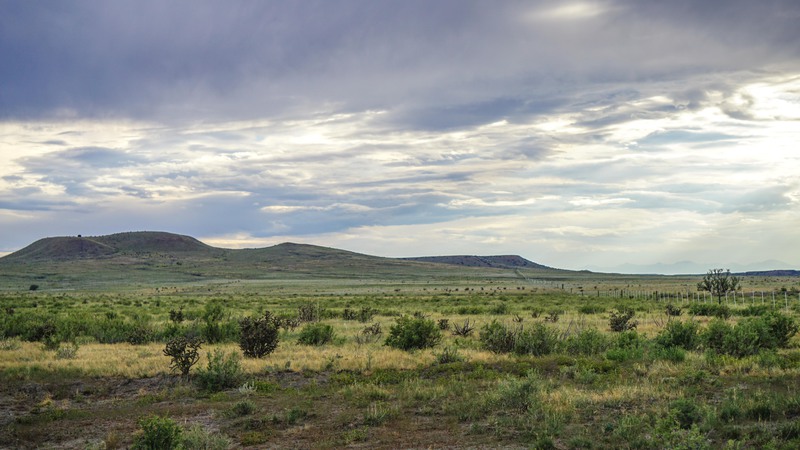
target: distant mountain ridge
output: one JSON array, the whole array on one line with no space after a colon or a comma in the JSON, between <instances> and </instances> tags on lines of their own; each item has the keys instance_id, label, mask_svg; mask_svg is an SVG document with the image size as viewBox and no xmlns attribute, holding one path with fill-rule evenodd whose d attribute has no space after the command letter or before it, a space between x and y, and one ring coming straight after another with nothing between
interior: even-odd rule
<instances>
[{"instance_id":1,"label":"distant mountain ridge","mask_svg":"<svg viewBox=\"0 0 800 450\"><path fill-rule=\"evenodd\" d=\"M637 274L691 275L701 275L706 273L709 269L716 268L730 269L731 272L739 275L766 276L794 276L792 275L781 275L781 272L798 272L788 268L792 265L782 261L772 260L746 264L728 263L699 263L691 261L681 261L669 264L663 263L645 265L629 264L624 264L616 266L588 266L587 269L597 272L610 273Z\"/></svg>"},{"instance_id":2,"label":"distant mountain ridge","mask_svg":"<svg viewBox=\"0 0 800 450\"><path fill-rule=\"evenodd\" d=\"M505 269L525 268L544 269L553 269L550 267L538 264L516 255L483 256L467 255L453 255L449 256L437 256L419 257L401 258L405 260L434 263L457 265L468 267L502 268Z\"/></svg>"}]
</instances>

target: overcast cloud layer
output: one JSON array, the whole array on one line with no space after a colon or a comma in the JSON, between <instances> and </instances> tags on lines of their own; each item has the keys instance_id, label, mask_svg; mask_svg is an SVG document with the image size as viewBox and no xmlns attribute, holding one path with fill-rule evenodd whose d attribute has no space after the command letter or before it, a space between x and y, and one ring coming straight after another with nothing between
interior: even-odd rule
<instances>
[{"instance_id":1,"label":"overcast cloud layer","mask_svg":"<svg viewBox=\"0 0 800 450\"><path fill-rule=\"evenodd\" d=\"M775 260L800 268L800 151L800 4L796 1L435 1L296 1L0 2L0 252L14 251L43 236L161 230L193 235L214 246L259 247L291 240L386 256L450 254L518 254L545 265L574 269L695 261L715 267ZM680 263L663 271L682 271Z\"/></svg>"}]
</instances>

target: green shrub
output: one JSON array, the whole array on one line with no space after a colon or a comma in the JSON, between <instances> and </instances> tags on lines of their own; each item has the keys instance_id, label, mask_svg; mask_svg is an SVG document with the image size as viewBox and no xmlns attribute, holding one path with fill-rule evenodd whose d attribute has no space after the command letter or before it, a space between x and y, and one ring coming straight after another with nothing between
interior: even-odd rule
<instances>
[{"instance_id":1,"label":"green shrub","mask_svg":"<svg viewBox=\"0 0 800 450\"><path fill-rule=\"evenodd\" d=\"M182 442L182 429L171 419L167 417L160 417L156 415L140 419L139 424L143 432L135 438L132 448L136 450L161 450L180 449Z\"/></svg>"},{"instance_id":2,"label":"green shrub","mask_svg":"<svg viewBox=\"0 0 800 450\"><path fill-rule=\"evenodd\" d=\"M669 418L675 422L681 429L690 429L692 425L699 424L702 419L702 415L700 409L692 399L683 398L674 401L670 404L669 411Z\"/></svg>"},{"instance_id":3,"label":"green shrub","mask_svg":"<svg viewBox=\"0 0 800 450\"><path fill-rule=\"evenodd\" d=\"M644 355L644 349L645 339L634 330L629 330L618 334L615 342L613 342L613 347L606 352L606 356L609 360L621 362L626 360L641 359Z\"/></svg>"},{"instance_id":4,"label":"green shrub","mask_svg":"<svg viewBox=\"0 0 800 450\"><path fill-rule=\"evenodd\" d=\"M195 365L200 357L199 352L202 342L198 338L181 336L168 341L163 351L164 355L171 358L170 369L174 371L180 371L183 377L188 377L191 367Z\"/></svg>"},{"instance_id":5,"label":"green shrub","mask_svg":"<svg viewBox=\"0 0 800 450\"><path fill-rule=\"evenodd\" d=\"M280 320L268 311L260 318L247 317L239 321L239 342L240 348L246 357L259 358L271 353L277 348L279 341L279 336Z\"/></svg>"},{"instance_id":6,"label":"green shrub","mask_svg":"<svg viewBox=\"0 0 800 450\"><path fill-rule=\"evenodd\" d=\"M201 388L211 392L219 391L230 388L236 387L240 384L243 374L238 354L232 353L227 356L224 351L218 349L208 355L207 369L200 369L197 374L196 380Z\"/></svg>"},{"instance_id":7,"label":"green shrub","mask_svg":"<svg viewBox=\"0 0 800 450\"><path fill-rule=\"evenodd\" d=\"M177 311L173 309L169 311L169 320L175 324L179 324L184 321L185 317L184 318L183 308L181 308Z\"/></svg>"},{"instance_id":8,"label":"green shrub","mask_svg":"<svg viewBox=\"0 0 800 450\"><path fill-rule=\"evenodd\" d=\"M633 330L628 330L630 331L625 331L618 334L615 344L618 348L630 349L631 348L641 348L644 344L645 340L637 331Z\"/></svg>"},{"instance_id":9,"label":"green shrub","mask_svg":"<svg viewBox=\"0 0 800 450\"><path fill-rule=\"evenodd\" d=\"M796 334L798 327L792 318L775 312L763 316L749 317L742 320L733 327L721 320L712 321L702 334L702 340L706 348L722 354L726 354L737 357L741 357L758 354L761 350L773 350L780 347L788 347L789 340Z\"/></svg>"},{"instance_id":10,"label":"green shrub","mask_svg":"<svg viewBox=\"0 0 800 450\"><path fill-rule=\"evenodd\" d=\"M672 304L668 304L665 308L665 312L667 316L675 317L680 316L682 313L682 309L678 306L676 306Z\"/></svg>"},{"instance_id":11,"label":"green shrub","mask_svg":"<svg viewBox=\"0 0 800 450\"><path fill-rule=\"evenodd\" d=\"M749 305L748 306L735 312L737 313L738 316L745 317L758 316L762 316L768 313L770 309L767 305Z\"/></svg>"},{"instance_id":12,"label":"green shrub","mask_svg":"<svg viewBox=\"0 0 800 450\"><path fill-rule=\"evenodd\" d=\"M659 346L655 348L654 347L652 355L654 359L664 360L672 362L679 363L684 361L686 357L686 351L682 348L677 346L667 347L661 347Z\"/></svg>"},{"instance_id":13,"label":"green shrub","mask_svg":"<svg viewBox=\"0 0 800 450\"><path fill-rule=\"evenodd\" d=\"M723 320L721 319L713 319L708 325L704 331L700 334L700 339L704 347L715 351L718 353L728 353L729 340L731 339L732 331L732 326Z\"/></svg>"},{"instance_id":14,"label":"green shrub","mask_svg":"<svg viewBox=\"0 0 800 450\"><path fill-rule=\"evenodd\" d=\"M728 319L731 315L731 311L728 306L724 305L709 303L692 303L689 307L689 314L697 316L704 316L722 318Z\"/></svg>"},{"instance_id":15,"label":"green shrub","mask_svg":"<svg viewBox=\"0 0 800 450\"><path fill-rule=\"evenodd\" d=\"M230 410L230 415L233 417L241 417L250 415L254 413L256 409L256 406L254 402L248 399L238 401L232 406Z\"/></svg>"},{"instance_id":16,"label":"green shrub","mask_svg":"<svg viewBox=\"0 0 800 450\"><path fill-rule=\"evenodd\" d=\"M456 313L460 315L479 315L484 314L485 310L483 308L476 306L461 306L456 309Z\"/></svg>"},{"instance_id":17,"label":"green shrub","mask_svg":"<svg viewBox=\"0 0 800 450\"><path fill-rule=\"evenodd\" d=\"M505 303L499 303L490 308L490 314L497 315L504 315L508 313L509 309L507 304Z\"/></svg>"},{"instance_id":18,"label":"green shrub","mask_svg":"<svg viewBox=\"0 0 800 450\"><path fill-rule=\"evenodd\" d=\"M494 353L508 353L512 351L514 347L518 330L513 330L494 319L492 322L483 326L480 332L479 339L483 348Z\"/></svg>"},{"instance_id":19,"label":"green shrub","mask_svg":"<svg viewBox=\"0 0 800 450\"><path fill-rule=\"evenodd\" d=\"M600 314L606 311L605 307L599 305L587 304L588 305L583 305L579 307L578 312L582 314Z\"/></svg>"},{"instance_id":20,"label":"green shrub","mask_svg":"<svg viewBox=\"0 0 800 450\"><path fill-rule=\"evenodd\" d=\"M549 354L553 352L558 342L556 331L550 329L543 324L538 323L533 325L530 329L522 329L517 333L513 348L514 353L520 355L526 355L541 356Z\"/></svg>"},{"instance_id":21,"label":"green shrub","mask_svg":"<svg viewBox=\"0 0 800 450\"><path fill-rule=\"evenodd\" d=\"M788 347L789 341L798 331L798 326L793 318L782 314L778 312L772 312L763 316L762 317L770 331L773 340L776 347L784 348Z\"/></svg>"},{"instance_id":22,"label":"green shrub","mask_svg":"<svg viewBox=\"0 0 800 450\"><path fill-rule=\"evenodd\" d=\"M127 333L126 340L129 344L134 345L142 345L152 341L153 339L153 332L151 328L148 323L142 322L138 322L131 327Z\"/></svg>"},{"instance_id":23,"label":"green shrub","mask_svg":"<svg viewBox=\"0 0 800 450\"><path fill-rule=\"evenodd\" d=\"M422 349L435 346L441 339L441 332L438 328L433 320L422 318L418 318L407 316L402 316L396 319L396 323L390 327L389 334L384 345L404 350Z\"/></svg>"},{"instance_id":24,"label":"green shrub","mask_svg":"<svg viewBox=\"0 0 800 450\"><path fill-rule=\"evenodd\" d=\"M743 319L733 327L725 340L725 344L723 349L723 353L738 357L743 357L756 354L762 349L775 348L775 341L768 325L761 317Z\"/></svg>"},{"instance_id":25,"label":"green shrub","mask_svg":"<svg viewBox=\"0 0 800 450\"><path fill-rule=\"evenodd\" d=\"M209 433L201 424L195 424L182 432L182 438L183 448L189 450L227 450L233 446L233 442L226 436L216 433Z\"/></svg>"},{"instance_id":26,"label":"green shrub","mask_svg":"<svg viewBox=\"0 0 800 450\"><path fill-rule=\"evenodd\" d=\"M692 350L696 348L698 343L698 326L696 322L690 321L685 322L677 321L671 321L666 326L655 338L655 343L665 348L674 347L679 347L686 350Z\"/></svg>"},{"instance_id":27,"label":"green shrub","mask_svg":"<svg viewBox=\"0 0 800 450\"><path fill-rule=\"evenodd\" d=\"M321 346L332 341L334 337L334 331L332 326L328 324L318 323L310 323L301 330L299 335L298 342L305 345Z\"/></svg>"},{"instance_id":28,"label":"green shrub","mask_svg":"<svg viewBox=\"0 0 800 450\"><path fill-rule=\"evenodd\" d=\"M494 390L487 393L487 402L492 409L503 410L529 411L539 406L541 402L541 396L545 387L545 382L539 374L534 371L529 371L525 377L518 378L510 376L500 381Z\"/></svg>"},{"instance_id":29,"label":"green shrub","mask_svg":"<svg viewBox=\"0 0 800 450\"><path fill-rule=\"evenodd\" d=\"M618 311L612 311L609 318L609 326L612 331L617 332L621 332L635 329L638 323L634 320L632 320L635 315L634 309L621 307L616 310Z\"/></svg>"},{"instance_id":30,"label":"green shrub","mask_svg":"<svg viewBox=\"0 0 800 450\"><path fill-rule=\"evenodd\" d=\"M377 312L374 308L368 307L362 307L359 311L357 317L358 321L365 323L371 321Z\"/></svg>"},{"instance_id":31,"label":"green shrub","mask_svg":"<svg viewBox=\"0 0 800 450\"><path fill-rule=\"evenodd\" d=\"M604 334L593 328L588 328L570 336L563 342L563 351L568 354L575 355L585 355L589 356L598 354L606 351L612 344L609 338Z\"/></svg>"}]
</instances>

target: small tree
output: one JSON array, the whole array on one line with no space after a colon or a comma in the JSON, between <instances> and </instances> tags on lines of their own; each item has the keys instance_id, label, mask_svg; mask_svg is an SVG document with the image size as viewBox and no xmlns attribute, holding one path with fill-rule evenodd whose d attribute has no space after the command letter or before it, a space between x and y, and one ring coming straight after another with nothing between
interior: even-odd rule
<instances>
[{"instance_id":1,"label":"small tree","mask_svg":"<svg viewBox=\"0 0 800 450\"><path fill-rule=\"evenodd\" d=\"M163 352L165 356L171 357L171 361L170 368L174 371L180 371L183 376L188 378L191 367L197 363L200 357L199 350L203 341L196 338L180 336L168 341Z\"/></svg>"},{"instance_id":2,"label":"small tree","mask_svg":"<svg viewBox=\"0 0 800 450\"><path fill-rule=\"evenodd\" d=\"M724 269L711 269L703 278L703 280L697 285L698 291L706 291L717 297L719 304L722 304L722 298L729 292L735 291L740 289L740 278L731 275L730 270Z\"/></svg>"},{"instance_id":3,"label":"small tree","mask_svg":"<svg viewBox=\"0 0 800 450\"><path fill-rule=\"evenodd\" d=\"M263 317L259 318L248 317L240 320L240 348L246 357L259 358L271 353L276 349L279 341L279 337L280 319L273 315L268 310Z\"/></svg>"}]
</instances>

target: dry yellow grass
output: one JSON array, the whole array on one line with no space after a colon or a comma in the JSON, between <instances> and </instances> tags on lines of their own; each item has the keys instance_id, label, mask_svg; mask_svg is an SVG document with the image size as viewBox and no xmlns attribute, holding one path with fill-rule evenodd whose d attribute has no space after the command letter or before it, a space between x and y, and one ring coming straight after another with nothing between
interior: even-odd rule
<instances>
[{"instance_id":1,"label":"dry yellow grass","mask_svg":"<svg viewBox=\"0 0 800 450\"><path fill-rule=\"evenodd\" d=\"M0 371L39 369L56 372L62 370L77 370L88 376L121 377L137 378L169 373L170 358L163 355L164 344L156 343L144 345L116 344L87 344L80 346L73 359L58 359L55 352L44 349L40 343L21 342L14 350L0 350ZM359 371L384 368L401 369L412 369L433 363L435 350L420 351L411 353L387 347L379 344L359 345L351 343L318 347L301 345L290 342L282 342L272 354L260 359L242 358L241 365L245 373L254 374L276 369L304 370L319 371L329 369ZM205 345L201 351L201 358L194 370L207 365L207 354L218 349L228 353L234 352L241 355L237 344ZM471 361L491 362L508 357L477 350L460 350L461 354Z\"/></svg>"}]
</instances>

